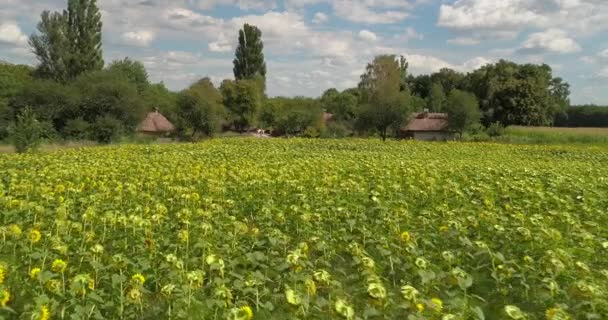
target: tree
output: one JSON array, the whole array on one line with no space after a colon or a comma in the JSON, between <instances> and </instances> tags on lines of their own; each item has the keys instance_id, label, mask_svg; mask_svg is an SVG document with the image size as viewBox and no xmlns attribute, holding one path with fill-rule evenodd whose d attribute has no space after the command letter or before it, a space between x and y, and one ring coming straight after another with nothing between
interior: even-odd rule
<instances>
[{"instance_id":1,"label":"tree","mask_svg":"<svg viewBox=\"0 0 608 320\"><path fill-rule=\"evenodd\" d=\"M318 135L321 130L321 117L322 111L317 100L303 97L286 98L281 97L270 99L275 107L276 113L273 127L278 134L285 134L291 136L301 135L308 131L312 135Z\"/></svg>"},{"instance_id":2,"label":"tree","mask_svg":"<svg viewBox=\"0 0 608 320\"><path fill-rule=\"evenodd\" d=\"M508 61L502 60L495 64L487 65L469 74L466 79L467 89L475 94L480 102L481 109L484 114L484 123L488 125L494 122L499 122L504 125L550 125L555 118L556 114L562 113L569 103L568 99L569 93L569 85L558 78L553 77L551 68L547 65L541 65L527 64L521 65Z\"/></svg>"},{"instance_id":3,"label":"tree","mask_svg":"<svg viewBox=\"0 0 608 320\"><path fill-rule=\"evenodd\" d=\"M99 118L106 117L102 124L104 128L113 126L111 118L119 120L126 131L132 131L144 116L147 110L140 95L139 96L137 86L122 75L106 70L81 75L70 85L76 92L85 93L81 95L76 107L72 109L72 113L66 116L66 118L73 119L81 117L90 123L95 123Z\"/></svg>"},{"instance_id":4,"label":"tree","mask_svg":"<svg viewBox=\"0 0 608 320\"><path fill-rule=\"evenodd\" d=\"M358 104L357 97L350 93L346 92L341 93L334 89L328 89L322 96L320 100L321 105L326 112L333 114L333 120L341 122L347 122L353 120L356 114L357 102Z\"/></svg>"},{"instance_id":5,"label":"tree","mask_svg":"<svg viewBox=\"0 0 608 320\"><path fill-rule=\"evenodd\" d=\"M132 60L127 57L122 60L118 60L114 61L108 66L108 70L122 75L137 86L138 92L142 93L150 84L148 78L148 74L144 66L141 62Z\"/></svg>"},{"instance_id":6,"label":"tree","mask_svg":"<svg viewBox=\"0 0 608 320\"><path fill-rule=\"evenodd\" d=\"M40 144L43 127L36 117L33 111L28 107L23 110L17 117L16 121L9 129L11 141L15 148L16 152L21 153L31 151L35 151Z\"/></svg>"},{"instance_id":7,"label":"tree","mask_svg":"<svg viewBox=\"0 0 608 320\"><path fill-rule=\"evenodd\" d=\"M403 76L403 63L404 59L399 60L393 55L382 55L377 57L366 67L366 73L361 76L361 82L359 86L363 91L367 101L363 110L358 119L357 127L361 129L366 129L373 128L377 130L384 141L387 138L389 129L398 129L406 118L409 111L408 109L409 91L401 91L401 87Z\"/></svg>"},{"instance_id":8,"label":"tree","mask_svg":"<svg viewBox=\"0 0 608 320\"><path fill-rule=\"evenodd\" d=\"M451 69L447 68L443 68L438 72L434 73L430 75L430 79L431 83L440 83L445 93L449 93L454 89L459 89L462 87L465 76L463 74Z\"/></svg>"},{"instance_id":9,"label":"tree","mask_svg":"<svg viewBox=\"0 0 608 320\"><path fill-rule=\"evenodd\" d=\"M239 32L239 43L235 53L235 58L233 62L234 66L234 75L236 80L240 80L253 79L257 77L265 78L266 74L266 64L264 60L263 48L262 33L256 26L245 24Z\"/></svg>"},{"instance_id":10,"label":"tree","mask_svg":"<svg viewBox=\"0 0 608 320\"><path fill-rule=\"evenodd\" d=\"M478 124L481 116L479 109L479 104L474 94L456 89L453 89L448 96L445 110L448 114L449 124L450 129L460 133L460 134Z\"/></svg>"},{"instance_id":11,"label":"tree","mask_svg":"<svg viewBox=\"0 0 608 320\"><path fill-rule=\"evenodd\" d=\"M237 131L243 132L251 126L255 124L257 115L262 103L262 85L261 81L257 79L251 80L226 80L221 83L220 90L223 97L223 102L230 114L231 121Z\"/></svg>"},{"instance_id":12,"label":"tree","mask_svg":"<svg viewBox=\"0 0 608 320\"><path fill-rule=\"evenodd\" d=\"M222 97L209 78L203 78L195 83L186 90L182 91L177 98L177 129L179 134L194 139L202 135L207 136L212 136L219 130L221 118L223 114Z\"/></svg>"},{"instance_id":13,"label":"tree","mask_svg":"<svg viewBox=\"0 0 608 320\"><path fill-rule=\"evenodd\" d=\"M44 11L41 15L41 20L38 24L37 28L39 35L33 34L28 41L39 62L36 71L37 76L43 78L52 79L56 81L63 82L68 81L68 65L70 61L70 48L67 29L67 24L65 15L55 12Z\"/></svg>"},{"instance_id":14,"label":"tree","mask_svg":"<svg viewBox=\"0 0 608 320\"><path fill-rule=\"evenodd\" d=\"M101 16L95 0L68 0L68 8L63 13L44 11L41 15L41 20L38 26L38 34L33 34L30 38L30 44L39 62L36 74L41 77L63 82L73 79L84 73L103 69L104 64L101 43L102 39L101 34L102 27Z\"/></svg>"},{"instance_id":15,"label":"tree","mask_svg":"<svg viewBox=\"0 0 608 320\"><path fill-rule=\"evenodd\" d=\"M446 101L446 97L445 92L441 83L433 83L431 86L428 98L427 99L427 106L431 112L439 112L443 111Z\"/></svg>"},{"instance_id":16,"label":"tree","mask_svg":"<svg viewBox=\"0 0 608 320\"><path fill-rule=\"evenodd\" d=\"M32 81L32 73L33 69L31 67L23 65L16 65L0 62L0 140L5 138L9 132L7 132L8 124L11 119L10 115L9 102L16 96L26 87L30 85Z\"/></svg>"}]
</instances>

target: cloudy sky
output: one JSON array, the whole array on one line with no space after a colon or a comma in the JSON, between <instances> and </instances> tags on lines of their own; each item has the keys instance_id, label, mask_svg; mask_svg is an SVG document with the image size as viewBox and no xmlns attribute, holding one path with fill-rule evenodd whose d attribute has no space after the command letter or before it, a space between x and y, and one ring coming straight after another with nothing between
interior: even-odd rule
<instances>
[{"instance_id":1,"label":"cloudy sky","mask_svg":"<svg viewBox=\"0 0 608 320\"><path fill-rule=\"evenodd\" d=\"M154 81L164 81L172 90L182 89L200 77L209 76L216 82L232 77L232 60L239 27L246 22L257 25L263 32L268 70L268 90L270 95L294 95L317 96L330 86L342 89L356 85L365 65L375 55L383 53L402 54L409 60L411 73L428 73L447 67L465 72L501 58L522 62L548 63L556 73L572 85L572 99L574 103L608 103L608 0L98 0L104 23L104 53L106 62L128 56L144 63ZM0 59L16 63L36 63L27 45L27 37L34 31L41 12L46 9L57 10L65 7L66 0L0 0Z\"/></svg>"}]
</instances>

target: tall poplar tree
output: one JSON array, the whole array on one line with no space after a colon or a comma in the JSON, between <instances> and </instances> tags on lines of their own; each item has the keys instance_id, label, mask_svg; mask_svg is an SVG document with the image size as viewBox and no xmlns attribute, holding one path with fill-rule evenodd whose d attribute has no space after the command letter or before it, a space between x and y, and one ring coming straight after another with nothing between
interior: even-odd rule
<instances>
[{"instance_id":1,"label":"tall poplar tree","mask_svg":"<svg viewBox=\"0 0 608 320\"><path fill-rule=\"evenodd\" d=\"M41 77L63 82L70 80L84 73L102 69L104 64L102 49L102 38L101 34L102 28L101 16L95 0L68 0L68 8L63 13L44 11L41 16L41 20L38 25L38 33L31 36L29 42L40 63L37 68L36 74Z\"/></svg>"},{"instance_id":2,"label":"tall poplar tree","mask_svg":"<svg viewBox=\"0 0 608 320\"><path fill-rule=\"evenodd\" d=\"M263 49L262 32L255 26L247 24L244 24L244 28L239 31L239 43L235 53L234 66L234 75L236 80L252 79L259 78L265 78L266 74L266 66L264 58Z\"/></svg>"}]
</instances>

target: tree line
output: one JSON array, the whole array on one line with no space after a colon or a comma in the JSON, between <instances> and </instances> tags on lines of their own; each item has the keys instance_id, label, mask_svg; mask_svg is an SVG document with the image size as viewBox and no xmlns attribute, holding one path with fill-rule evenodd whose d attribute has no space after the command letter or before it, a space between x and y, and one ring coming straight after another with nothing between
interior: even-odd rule
<instances>
[{"instance_id":1,"label":"tree line","mask_svg":"<svg viewBox=\"0 0 608 320\"><path fill-rule=\"evenodd\" d=\"M292 97L267 97L266 92L267 73L261 29L246 23L239 32L233 67L234 79L224 80L218 88L209 78L200 79L181 92L172 92L161 83L150 83L144 64L127 58L105 64L103 59L101 14L95 0L68 0L66 9L61 12L43 12L36 32L30 38L29 43L38 60L36 67L0 63L0 139L8 137L22 114L36 118L41 135L51 139L91 139L106 143L132 133L147 112L157 109L176 125L175 137L191 140L214 135L226 129L241 132L260 126L278 135L289 135L339 137L353 135L377 135L383 139L398 135L400 129L414 113L424 111L449 113L451 130L458 132L481 132L491 126L568 124L591 108L569 108L569 85L558 77L554 77L549 65L521 64L503 60L484 66L467 74L446 68L431 74L414 76L408 72L409 64L405 58L392 55L379 55L368 64L358 86L344 90L328 89L318 98ZM331 113L331 122L323 113Z\"/></svg>"}]
</instances>

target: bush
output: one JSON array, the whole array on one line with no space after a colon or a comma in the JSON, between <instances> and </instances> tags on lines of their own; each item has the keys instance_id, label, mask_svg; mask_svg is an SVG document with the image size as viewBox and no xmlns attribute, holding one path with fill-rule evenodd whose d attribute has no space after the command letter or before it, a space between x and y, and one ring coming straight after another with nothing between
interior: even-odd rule
<instances>
[{"instance_id":1,"label":"bush","mask_svg":"<svg viewBox=\"0 0 608 320\"><path fill-rule=\"evenodd\" d=\"M108 144L118 139L122 133L123 129L121 121L117 119L107 115L97 119L95 123L93 124L91 134L91 138L100 143Z\"/></svg>"},{"instance_id":2,"label":"bush","mask_svg":"<svg viewBox=\"0 0 608 320\"><path fill-rule=\"evenodd\" d=\"M505 130L504 126L500 123L498 122L494 122L486 129L486 133L491 137L499 137L505 134Z\"/></svg>"},{"instance_id":3,"label":"bush","mask_svg":"<svg viewBox=\"0 0 608 320\"><path fill-rule=\"evenodd\" d=\"M43 126L36 118L31 108L26 107L20 115L17 116L17 120L9 128L10 139L15 148L18 153L31 152L37 149L41 142L43 131Z\"/></svg>"},{"instance_id":4,"label":"bush","mask_svg":"<svg viewBox=\"0 0 608 320\"><path fill-rule=\"evenodd\" d=\"M308 126L304 131L302 135L307 138L318 138L320 135L320 133L318 129L314 127Z\"/></svg>"},{"instance_id":5,"label":"bush","mask_svg":"<svg viewBox=\"0 0 608 320\"><path fill-rule=\"evenodd\" d=\"M63 137L76 140L85 140L89 137L91 126L91 124L81 118L73 119L67 121L62 131Z\"/></svg>"},{"instance_id":6,"label":"bush","mask_svg":"<svg viewBox=\"0 0 608 320\"><path fill-rule=\"evenodd\" d=\"M325 127L321 133L321 137L324 138L343 138L349 136L349 132L348 128L344 124L337 122L329 122Z\"/></svg>"}]
</instances>

